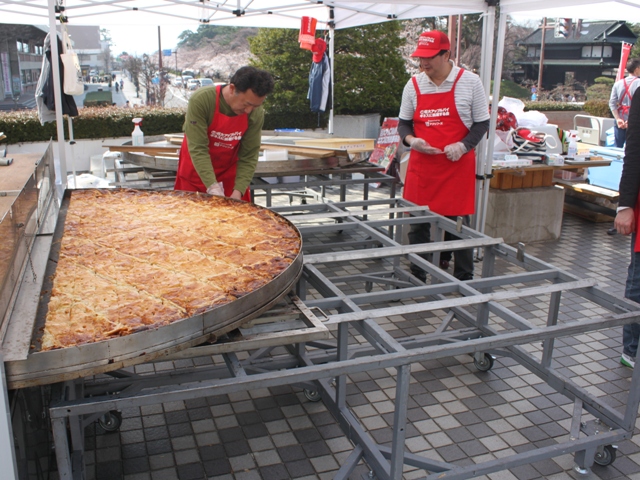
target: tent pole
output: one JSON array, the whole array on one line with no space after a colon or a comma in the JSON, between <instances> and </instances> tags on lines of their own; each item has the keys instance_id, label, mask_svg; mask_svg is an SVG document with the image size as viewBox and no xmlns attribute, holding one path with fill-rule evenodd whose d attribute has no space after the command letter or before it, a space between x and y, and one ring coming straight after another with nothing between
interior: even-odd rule
<instances>
[{"instance_id":1,"label":"tent pole","mask_svg":"<svg viewBox=\"0 0 640 480\"><path fill-rule=\"evenodd\" d=\"M334 64L334 44L335 26L333 20L329 24L329 56L330 62L331 102L331 108L329 112L328 130L328 134L333 135L334 131Z\"/></svg>"},{"instance_id":2,"label":"tent pole","mask_svg":"<svg viewBox=\"0 0 640 480\"><path fill-rule=\"evenodd\" d=\"M496 132L495 128L497 117L497 107L499 99L501 82L501 78L503 66L504 46L504 39L506 36L506 25L507 13L500 12L498 27L498 39L500 39L497 44L495 56L496 59L494 69L494 82L492 94L493 100L492 104L496 107L491 109L489 134L485 168L485 174L488 175L492 172L492 164ZM485 186L484 199L482 216L481 233L484 233L488 200L489 187Z\"/></svg>"},{"instance_id":3,"label":"tent pole","mask_svg":"<svg viewBox=\"0 0 640 480\"><path fill-rule=\"evenodd\" d=\"M481 67L480 76L485 91L485 95L489 98L491 79L491 74L492 54L494 46L495 7L489 7L488 11L483 16L483 25ZM484 229L484 214L486 210L487 193L489 188L487 181L483 177L486 163L492 164L488 161L487 148L487 141L484 137L477 148L478 158L476 169L476 173L478 176L476 180L476 211L474 228L482 233Z\"/></svg>"},{"instance_id":4,"label":"tent pole","mask_svg":"<svg viewBox=\"0 0 640 480\"><path fill-rule=\"evenodd\" d=\"M48 0L49 23L50 29L51 63L54 93L57 139L58 152L59 158L57 163L54 156L54 163L56 174L56 187L60 198L66 187L67 182L66 149L64 138L64 130L61 93L62 89L60 79L59 55L57 37L56 18L55 5L57 0Z\"/></svg>"}]
</instances>

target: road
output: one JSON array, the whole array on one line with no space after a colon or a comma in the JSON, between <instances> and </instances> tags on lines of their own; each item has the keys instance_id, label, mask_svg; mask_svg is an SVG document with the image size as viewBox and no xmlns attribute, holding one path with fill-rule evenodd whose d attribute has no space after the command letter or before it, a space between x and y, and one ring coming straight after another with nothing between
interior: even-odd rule
<instances>
[{"instance_id":1,"label":"road","mask_svg":"<svg viewBox=\"0 0 640 480\"><path fill-rule=\"evenodd\" d=\"M130 107L143 106L146 102L146 91L143 87L137 92L133 83L125 74L124 76L119 72L115 72L117 82L123 81L124 87L116 92L115 83L110 87L105 83L86 83L87 89L83 95L73 96L78 107L83 106L86 93L100 90L110 90L112 94L112 99L116 106L125 106L128 100ZM184 107L188 104L188 99L193 92L185 89L172 86L168 86L167 92L164 103L164 107L171 108Z\"/></svg>"}]
</instances>

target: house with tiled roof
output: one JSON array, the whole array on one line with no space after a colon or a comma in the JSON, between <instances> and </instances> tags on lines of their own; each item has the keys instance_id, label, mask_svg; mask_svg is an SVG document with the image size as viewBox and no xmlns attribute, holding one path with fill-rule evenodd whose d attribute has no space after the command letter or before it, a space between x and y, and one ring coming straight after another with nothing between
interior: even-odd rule
<instances>
[{"instance_id":1,"label":"house with tiled roof","mask_svg":"<svg viewBox=\"0 0 640 480\"><path fill-rule=\"evenodd\" d=\"M620 61L623 42L635 44L638 38L624 21L595 21L564 19L557 19L557 23L549 25L544 31L543 73L542 84L543 89L548 90L570 81L585 82L589 85L593 84L596 77L607 76L615 78ZM514 63L522 68L523 79L537 82L539 71L543 29L539 28L518 44L525 49L524 57Z\"/></svg>"}]
</instances>

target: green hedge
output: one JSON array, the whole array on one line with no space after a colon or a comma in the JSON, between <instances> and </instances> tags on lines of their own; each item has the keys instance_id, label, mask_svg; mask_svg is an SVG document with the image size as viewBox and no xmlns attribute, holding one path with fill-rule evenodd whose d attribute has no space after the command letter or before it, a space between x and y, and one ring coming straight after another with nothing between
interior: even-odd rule
<instances>
[{"instance_id":1,"label":"green hedge","mask_svg":"<svg viewBox=\"0 0 640 480\"><path fill-rule=\"evenodd\" d=\"M79 110L79 116L73 119L74 136L75 140L121 137L129 136L133 130L132 118L143 117L143 122L141 127L146 136L182 132L186 108L156 108L152 107L136 108L110 107L86 107ZM11 112L0 112L0 129L7 137L6 141L12 144L28 142L48 141L52 138L57 139L56 125L53 121L42 126L34 110L22 110ZM328 112L321 114L319 121L316 113L309 112L302 114L265 114L264 130L272 130L282 128L297 128L314 130L318 128L327 128ZM67 120L65 115L64 125L65 137L68 139Z\"/></svg>"},{"instance_id":2,"label":"green hedge","mask_svg":"<svg viewBox=\"0 0 640 480\"><path fill-rule=\"evenodd\" d=\"M584 110L583 105L578 103L568 102L539 101L538 101L530 101L525 103L525 112L530 110L535 111L580 111Z\"/></svg>"},{"instance_id":3,"label":"green hedge","mask_svg":"<svg viewBox=\"0 0 640 480\"><path fill-rule=\"evenodd\" d=\"M599 117L614 118L609 107L608 101L596 100L592 100L584 103L583 109L591 115Z\"/></svg>"},{"instance_id":4,"label":"green hedge","mask_svg":"<svg viewBox=\"0 0 640 480\"><path fill-rule=\"evenodd\" d=\"M79 116L73 118L74 139L94 139L130 136L133 129L132 119L138 117L143 118L142 129L146 135L160 135L168 133L174 133L182 131L186 109L182 108L167 109L150 107L138 108L108 107L86 107L79 110ZM4 132L7 137L7 142L13 144L18 143L47 141L52 138L57 138L55 122L47 123L42 127L35 111L31 110L24 110L12 112L0 112L0 132ZM64 126L65 136L68 140L68 123L65 117Z\"/></svg>"}]
</instances>

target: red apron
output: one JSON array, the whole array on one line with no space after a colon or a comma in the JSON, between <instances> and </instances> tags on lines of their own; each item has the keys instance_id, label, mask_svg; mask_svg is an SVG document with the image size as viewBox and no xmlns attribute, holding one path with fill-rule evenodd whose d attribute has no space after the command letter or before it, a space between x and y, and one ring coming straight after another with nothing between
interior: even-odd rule
<instances>
[{"instance_id":1,"label":"red apron","mask_svg":"<svg viewBox=\"0 0 640 480\"><path fill-rule=\"evenodd\" d=\"M237 167L238 155L241 140L248 127L248 115L244 114L232 117L220 113L219 108L221 97L221 86L217 86L216 106L212 122L208 127L209 145L209 153L217 182L222 182L224 189L225 196L230 196L234 191ZM174 189L180 190L206 192L206 188L194 167L189 153L186 134L180 149L178 169ZM248 187L241 198L246 201L250 201L250 193Z\"/></svg>"},{"instance_id":2,"label":"red apron","mask_svg":"<svg viewBox=\"0 0 640 480\"><path fill-rule=\"evenodd\" d=\"M426 205L434 212L444 216L456 216L469 215L475 213L475 153L472 149L455 162L448 160L445 154L429 155L411 149L403 194L404 198L419 205ZM431 145L443 150L445 146L461 141L469 131L460 118L455 103L455 86L465 70L460 70L451 91L443 93L421 94L415 76L413 81L417 96L417 106L413 119L414 134Z\"/></svg>"},{"instance_id":3,"label":"red apron","mask_svg":"<svg viewBox=\"0 0 640 480\"><path fill-rule=\"evenodd\" d=\"M618 102L618 109L619 113L623 118L624 121L628 118L628 114L630 109L630 105L622 105L623 100L628 96L631 101L632 97L630 93L630 88L633 83L639 78L635 76L632 81L628 85L626 79L623 79L624 85L624 90L622 95Z\"/></svg>"}]
</instances>

